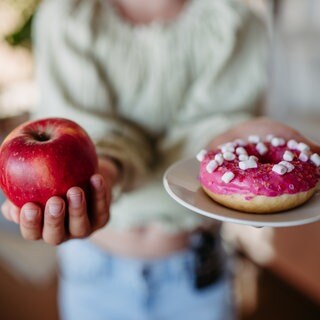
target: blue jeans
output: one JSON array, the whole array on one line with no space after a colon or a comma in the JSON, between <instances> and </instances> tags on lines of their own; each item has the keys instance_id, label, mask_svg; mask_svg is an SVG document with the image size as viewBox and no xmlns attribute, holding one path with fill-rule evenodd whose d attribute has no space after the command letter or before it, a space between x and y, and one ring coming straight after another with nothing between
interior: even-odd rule
<instances>
[{"instance_id":1,"label":"blue jeans","mask_svg":"<svg viewBox=\"0 0 320 320\"><path fill-rule=\"evenodd\" d=\"M235 319L232 301L232 289L230 279L226 274L209 286L198 290L193 286L194 276L193 268L194 260L193 254L187 250L162 259L147 261L120 257L111 255L101 250L93 244L85 240L72 240L59 247L60 266L61 270L60 293L59 299L61 316L62 320L154 320L226 320Z\"/></svg>"}]
</instances>

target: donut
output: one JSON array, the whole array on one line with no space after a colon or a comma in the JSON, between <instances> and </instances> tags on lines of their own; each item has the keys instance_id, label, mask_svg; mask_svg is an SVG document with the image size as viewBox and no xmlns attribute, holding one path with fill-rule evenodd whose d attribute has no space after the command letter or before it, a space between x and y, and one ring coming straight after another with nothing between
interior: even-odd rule
<instances>
[{"instance_id":1,"label":"donut","mask_svg":"<svg viewBox=\"0 0 320 320\"><path fill-rule=\"evenodd\" d=\"M197 158L200 162L199 179L202 188L208 196L218 203L235 210L259 214L280 212L294 208L304 203L314 195L320 180L320 157L317 153L313 153L307 144L292 139L288 141L280 137L276 137L270 134L263 138L253 134L245 139L240 139L220 145L216 150L202 150L197 154Z\"/></svg>"}]
</instances>

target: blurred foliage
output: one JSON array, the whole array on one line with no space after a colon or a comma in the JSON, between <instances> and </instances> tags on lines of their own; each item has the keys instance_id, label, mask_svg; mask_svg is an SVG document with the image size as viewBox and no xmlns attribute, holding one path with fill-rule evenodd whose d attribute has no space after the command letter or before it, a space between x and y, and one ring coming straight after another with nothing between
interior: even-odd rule
<instances>
[{"instance_id":1,"label":"blurred foliage","mask_svg":"<svg viewBox=\"0 0 320 320\"><path fill-rule=\"evenodd\" d=\"M13 46L25 44L30 44L32 39L31 38L31 29L33 18L35 12L37 7L42 0L5 0L8 4L12 6L16 10L17 10L21 18L21 21L14 32L6 36L6 41Z\"/></svg>"},{"instance_id":2,"label":"blurred foliage","mask_svg":"<svg viewBox=\"0 0 320 320\"><path fill-rule=\"evenodd\" d=\"M5 38L7 42L13 46L24 44L31 44L31 29L33 17L33 15L31 15L19 28L12 33L6 36Z\"/></svg>"}]
</instances>

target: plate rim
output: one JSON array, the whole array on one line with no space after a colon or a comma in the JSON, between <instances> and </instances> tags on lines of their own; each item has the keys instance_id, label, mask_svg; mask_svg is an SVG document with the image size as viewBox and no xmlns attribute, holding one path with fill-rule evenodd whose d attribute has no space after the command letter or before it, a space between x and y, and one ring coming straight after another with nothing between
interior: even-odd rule
<instances>
[{"instance_id":1,"label":"plate rim","mask_svg":"<svg viewBox=\"0 0 320 320\"><path fill-rule=\"evenodd\" d=\"M269 221L260 222L255 220L251 221L250 220L233 218L225 216L221 214L214 213L206 211L190 204L176 195L170 186L168 179L168 174L177 167L181 166L183 163L192 162L196 162L197 160L193 158L185 158L174 163L166 169L163 175L163 184L166 191L173 199L181 205L194 212L200 214L209 218L224 222L233 223L250 226L257 227L278 227L276 228L285 227L290 227L299 226L307 224L316 222L320 220L320 209L319 211L319 215L300 220L286 221L275 222ZM273 214L253 214L254 216L258 215L262 217L275 215ZM244 212L239 211L239 213L248 214ZM285 214L286 212L281 213L275 213L278 214ZM236 209L232 211L237 212ZM199 187L201 187L200 184L199 182ZM229 210L233 209L227 208Z\"/></svg>"}]
</instances>

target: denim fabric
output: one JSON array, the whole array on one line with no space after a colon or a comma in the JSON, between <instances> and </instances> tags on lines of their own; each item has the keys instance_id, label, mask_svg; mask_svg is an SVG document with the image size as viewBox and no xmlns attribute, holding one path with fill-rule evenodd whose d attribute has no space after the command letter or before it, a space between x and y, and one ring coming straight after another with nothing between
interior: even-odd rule
<instances>
[{"instance_id":1,"label":"denim fabric","mask_svg":"<svg viewBox=\"0 0 320 320\"><path fill-rule=\"evenodd\" d=\"M226 320L235 319L232 301L232 291L230 277L224 275L213 284L199 291L193 286L194 276L193 268L194 258L191 252L187 250L163 259L147 261L109 255L88 241L74 240L60 246L59 251L61 274L59 302L60 301L61 320L168 320L172 319L179 320Z\"/></svg>"}]
</instances>

